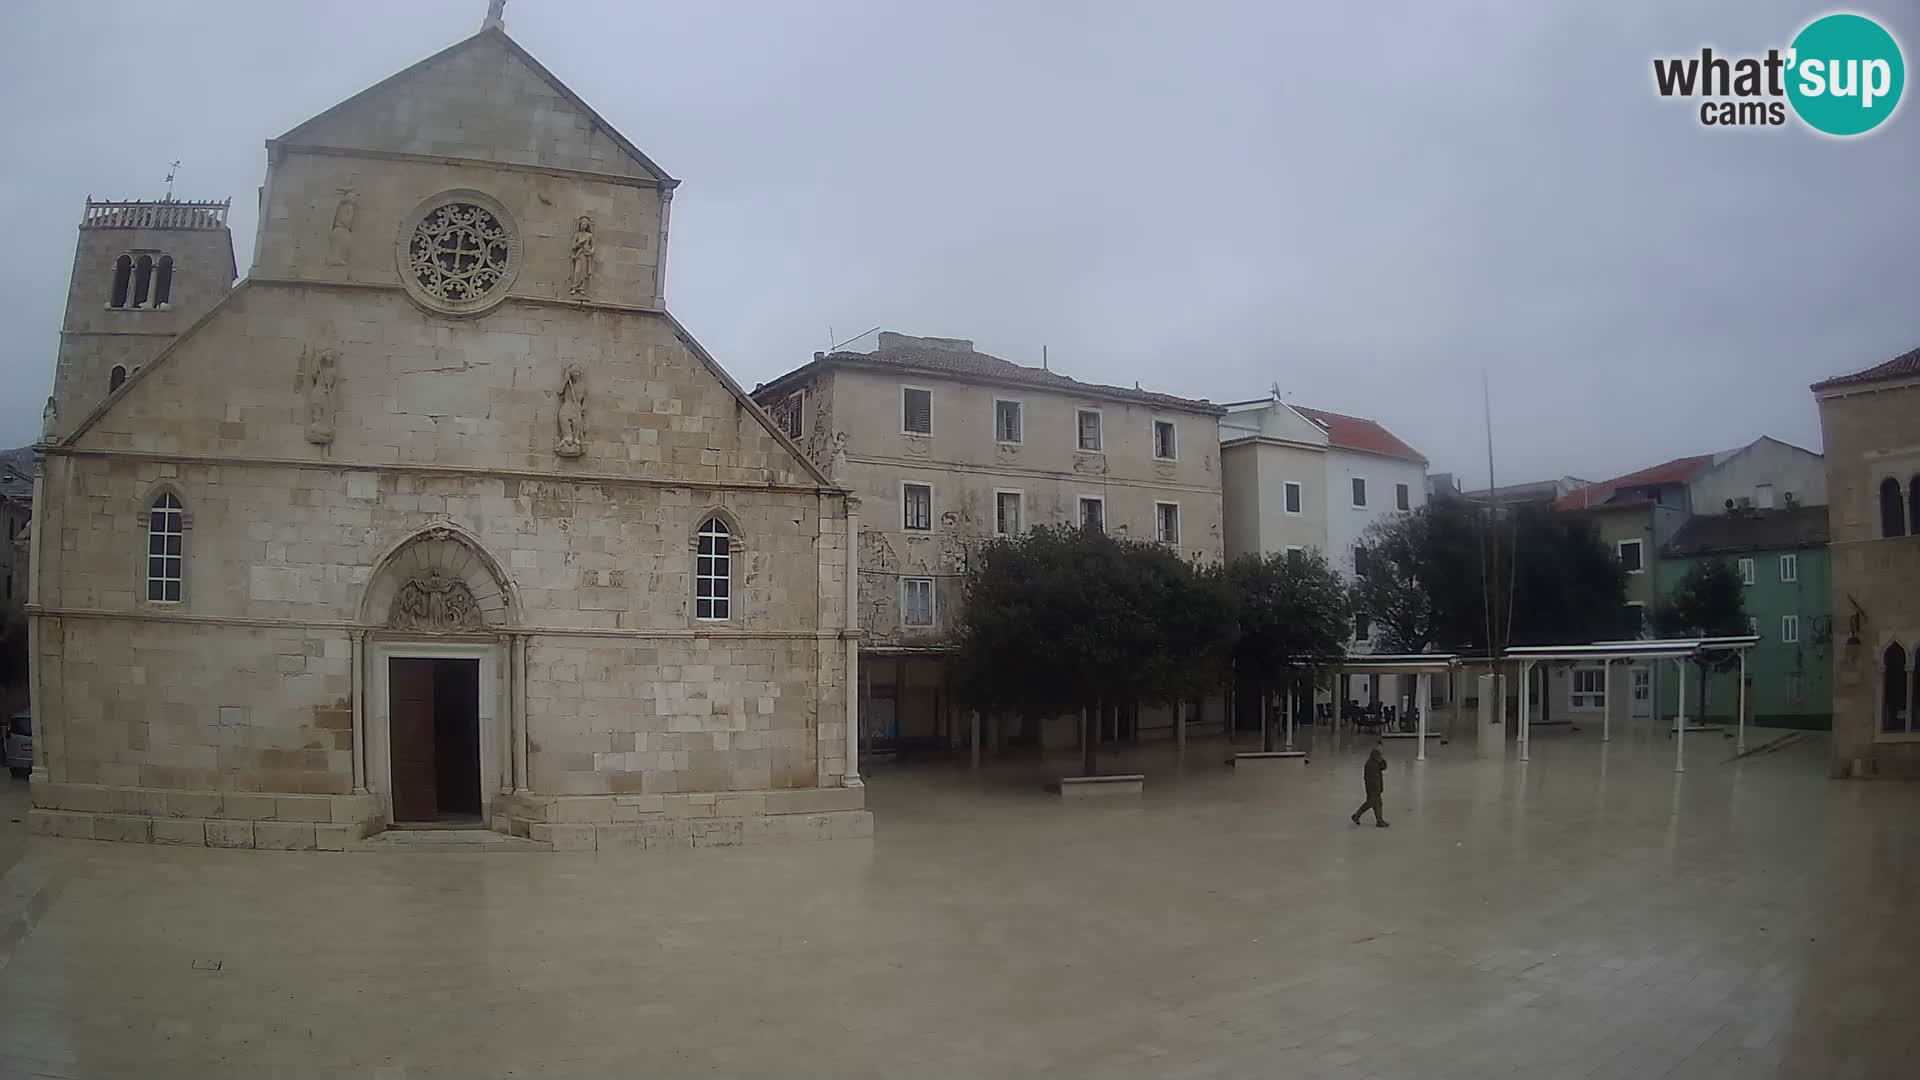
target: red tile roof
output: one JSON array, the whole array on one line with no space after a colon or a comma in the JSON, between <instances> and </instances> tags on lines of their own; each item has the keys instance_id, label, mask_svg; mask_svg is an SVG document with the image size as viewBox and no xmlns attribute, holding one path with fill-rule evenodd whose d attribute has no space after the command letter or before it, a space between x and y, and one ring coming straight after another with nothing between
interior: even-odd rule
<instances>
[{"instance_id":1,"label":"red tile roof","mask_svg":"<svg viewBox=\"0 0 1920 1080\"><path fill-rule=\"evenodd\" d=\"M1920 377L1920 347L1871 368L1830 378L1814 384L1809 388L1816 392L1827 389L1863 383L1892 379Z\"/></svg>"},{"instance_id":2,"label":"red tile roof","mask_svg":"<svg viewBox=\"0 0 1920 1080\"><path fill-rule=\"evenodd\" d=\"M1556 500L1554 505L1556 510L1575 510L1598 506L1606 503L1621 489L1671 484L1686 484L1714 463L1715 455L1708 454L1678 458L1632 473L1580 488Z\"/></svg>"},{"instance_id":3,"label":"red tile roof","mask_svg":"<svg viewBox=\"0 0 1920 1080\"><path fill-rule=\"evenodd\" d=\"M1370 453L1426 465L1429 460L1374 420L1339 414L1288 403L1293 410L1313 421L1327 432L1329 445L1333 447Z\"/></svg>"}]
</instances>

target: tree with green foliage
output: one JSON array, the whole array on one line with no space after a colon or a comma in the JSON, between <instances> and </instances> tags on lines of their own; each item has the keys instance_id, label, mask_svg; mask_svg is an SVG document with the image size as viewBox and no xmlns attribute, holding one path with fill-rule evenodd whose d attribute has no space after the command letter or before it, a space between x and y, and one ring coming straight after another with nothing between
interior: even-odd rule
<instances>
[{"instance_id":1,"label":"tree with green foliage","mask_svg":"<svg viewBox=\"0 0 1920 1080\"><path fill-rule=\"evenodd\" d=\"M1437 607L1431 579L1435 576L1426 572L1426 561L1435 557L1433 532L1440 520L1424 510L1375 521L1363 535L1350 599L1352 610L1366 614L1373 628L1371 636L1383 653L1423 653L1435 636Z\"/></svg>"},{"instance_id":2,"label":"tree with green foliage","mask_svg":"<svg viewBox=\"0 0 1920 1080\"><path fill-rule=\"evenodd\" d=\"M1423 652L1430 646L1449 651L1482 653L1512 645L1582 642L1628 636L1636 631L1625 603L1625 570L1588 519L1533 507L1496 511L1457 499L1439 499L1418 510L1375 523L1364 536L1365 570L1353 590L1353 605L1383 632L1382 649L1394 652Z\"/></svg>"},{"instance_id":3,"label":"tree with green foliage","mask_svg":"<svg viewBox=\"0 0 1920 1080\"><path fill-rule=\"evenodd\" d=\"M1737 636L1749 633L1748 620L1744 606L1745 586L1735 565L1723 559L1708 559L1695 563L1678 581L1670 594L1657 605L1650 622L1660 638L1695 638ZM1730 649L1696 654L1691 658L1698 671L1697 718L1705 718L1707 680L1709 673L1730 671L1739 665L1739 653Z\"/></svg>"},{"instance_id":4,"label":"tree with green foliage","mask_svg":"<svg viewBox=\"0 0 1920 1080\"><path fill-rule=\"evenodd\" d=\"M1196 568L1165 545L1116 539L1094 529L1042 527L984 545L970 567L952 667L956 692L974 708L1051 715L1084 711L1083 766L1087 775L1094 775L1099 717L1108 705L1173 702L1221 685L1234 631L1233 597L1219 573Z\"/></svg>"},{"instance_id":5,"label":"tree with green foliage","mask_svg":"<svg viewBox=\"0 0 1920 1080\"><path fill-rule=\"evenodd\" d=\"M1308 672L1327 671L1343 656L1350 616L1347 591L1340 577L1318 550L1242 556L1227 565L1224 575L1234 594L1239 630L1232 651L1235 676L1256 686L1264 710L1278 690L1290 684L1299 686ZM1272 725L1264 724L1263 749L1272 750Z\"/></svg>"}]
</instances>

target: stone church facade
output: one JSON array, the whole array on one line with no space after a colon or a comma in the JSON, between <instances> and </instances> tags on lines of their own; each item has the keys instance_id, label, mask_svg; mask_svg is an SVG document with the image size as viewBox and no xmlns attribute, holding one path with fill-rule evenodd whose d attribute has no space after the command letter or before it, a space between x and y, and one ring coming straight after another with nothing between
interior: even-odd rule
<instances>
[{"instance_id":1,"label":"stone church facade","mask_svg":"<svg viewBox=\"0 0 1920 1080\"><path fill-rule=\"evenodd\" d=\"M871 831L846 733L857 659L848 570L855 526L845 493L810 463L667 311L663 300L672 180L490 21L480 32L272 140L251 271L239 284L204 241L226 229L162 203L122 204L83 223L68 322L131 321L152 347L130 358L119 335L65 334L36 495L30 605L36 738L32 823L40 834L237 847L340 848L399 823L464 823L569 848L845 837ZM172 248L172 305L119 280L118 260Z\"/></svg>"}]
</instances>

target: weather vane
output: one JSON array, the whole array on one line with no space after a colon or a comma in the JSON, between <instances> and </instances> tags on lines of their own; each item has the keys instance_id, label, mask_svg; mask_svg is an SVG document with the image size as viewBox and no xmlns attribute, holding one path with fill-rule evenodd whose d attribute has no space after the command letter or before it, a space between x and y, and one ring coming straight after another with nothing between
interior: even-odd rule
<instances>
[{"instance_id":1,"label":"weather vane","mask_svg":"<svg viewBox=\"0 0 1920 1080\"><path fill-rule=\"evenodd\" d=\"M166 186L166 199L171 201L173 192L173 186L177 170L182 162L177 159L169 163L169 171L166 176L165 180Z\"/></svg>"}]
</instances>

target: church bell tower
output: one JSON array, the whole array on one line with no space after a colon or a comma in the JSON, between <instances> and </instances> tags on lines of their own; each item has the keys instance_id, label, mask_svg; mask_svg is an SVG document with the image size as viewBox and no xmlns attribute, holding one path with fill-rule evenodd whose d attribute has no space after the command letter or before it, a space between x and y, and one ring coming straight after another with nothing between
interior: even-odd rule
<instances>
[{"instance_id":1,"label":"church bell tower","mask_svg":"<svg viewBox=\"0 0 1920 1080\"><path fill-rule=\"evenodd\" d=\"M227 221L230 200L215 202L94 200L88 197L81 223L60 342L45 436L63 435L231 290L237 276L232 240Z\"/></svg>"}]
</instances>

